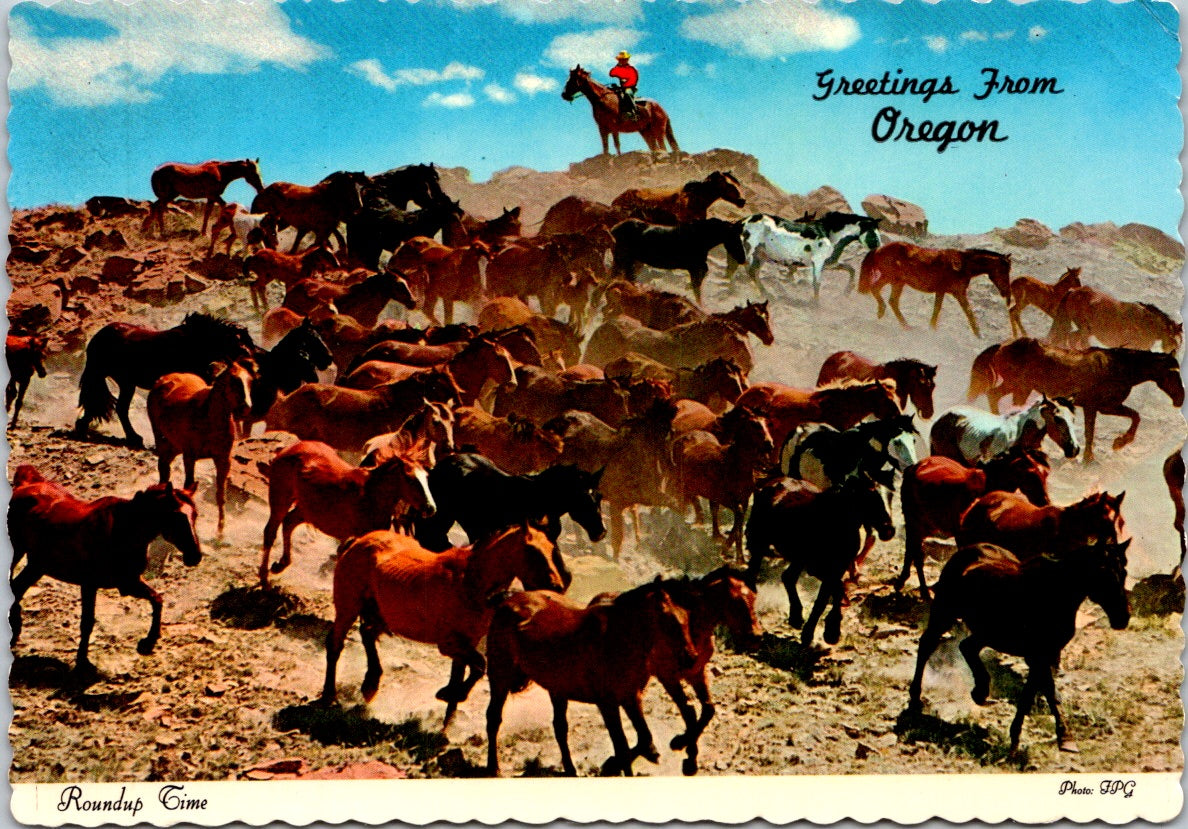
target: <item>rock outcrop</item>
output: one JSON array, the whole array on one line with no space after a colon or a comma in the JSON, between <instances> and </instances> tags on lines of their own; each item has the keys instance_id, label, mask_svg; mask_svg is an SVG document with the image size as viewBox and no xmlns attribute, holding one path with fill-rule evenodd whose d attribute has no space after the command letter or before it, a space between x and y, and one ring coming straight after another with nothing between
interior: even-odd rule
<instances>
[{"instance_id":1,"label":"rock outcrop","mask_svg":"<svg viewBox=\"0 0 1188 829\"><path fill-rule=\"evenodd\" d=\"M919 239L928 234L928 222L923 208L909 202L886 195L873 194L866 197L862 202L862 208L867 215L880 220L880 230Z\"/></svg>"}]
</instances>

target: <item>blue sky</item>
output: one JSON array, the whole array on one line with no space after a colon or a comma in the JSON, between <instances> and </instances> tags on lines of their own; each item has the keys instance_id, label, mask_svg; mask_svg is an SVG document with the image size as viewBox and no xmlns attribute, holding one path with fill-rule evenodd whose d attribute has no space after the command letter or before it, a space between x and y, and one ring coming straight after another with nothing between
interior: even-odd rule
<instances>
[{"instance_id":1,"label":"blue sky","mask_svg":"<svg viewBox=\"0 0 1188 829\"><path fill-rule=\"evenodd\" d=\"M759 0L499 0L389 0L181 3L147 0L128 6L106 0L87 5L66 0L55 5L19 4L11 13L10 203L20 208L53 202L78 203L98 193L149 197L149 173L159 162L260 157L264 179L312 183L336 168L377 172L414 161L469 167L478 181L511 165L557 170L600 150L587 102L564 103L558 95L569 68L579 61L604 77L618 49L630 49L641 72L641 94L659 100L669 113L683 150L728 147L758 155L763 173L789 191L803 193L826 183L841 189L855 207L869 193L887 193L922 205L937 232L977 232L1030 216L1057 228L1072 221L1144 222L1175 234L1181 214L1178 14L1170 3L1043 0L1027 3L924 2ZM941 154L934 143L874 142L870 124L884 106L895 106L911 121L998 121L1003 143L953 143ZM818 71L846 77L950 77L959 94L923 100L913 96L836 96L816 102ZM1056 77L1060 95L995 95L978 102L985 66L1015 77ZM251 192L239 182L227 197L245 200ZM638 136L624 136L625 149L643 148Z\"/></svg>"}]
</instances>

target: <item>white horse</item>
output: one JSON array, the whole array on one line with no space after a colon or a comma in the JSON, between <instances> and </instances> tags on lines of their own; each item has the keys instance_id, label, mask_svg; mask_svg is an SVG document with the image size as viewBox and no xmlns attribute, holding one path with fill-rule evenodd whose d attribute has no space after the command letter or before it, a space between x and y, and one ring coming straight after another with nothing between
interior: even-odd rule
<instances>
[{"instance_id":1,"label":"white horse","mask_svg":"<svg viewBox=\"0 0 1188 829\"><path fill-rule=\"evenodd\" d=\"M253 214L242 205L232 202L224 205L212 228L211 243L208 255L212 255L218 238L223 230L230 229L231 233L227 240L226 252L229 256L236 241L244 248L245 252L250 253L249 246L255 243L262 248L264 241L261 224L267 213Z\"/></svg>"},{"instance_id":2,"label":"white horse","mask_svg":"<svg viewBox=\"0 0 1188 829\"><path fill-rule=\"evenodd\" d=\"M815 224L794 222L769 214L756 214L743 222L742 233L743 247L747 257L747 274L763 294L767 296L767 291L759 281L758 274L763 262L767 261L787 267L786 277L793 281L797 267L804 265L810 266L815 300L819 296L820 274L826 262L834 253L834 246L825 231ZM740 263L729 260L725 279L730 279Z\"/></svg>"},{"instance_id":3,"label":"white horse","mask_svg":"<svg viewBox=\"0 0 1188 829\"><path fill-rule=\"evenodd\" d=\"M1049 398L1045 396L1026 410L1003 416L970 407L955 407L936 420L930 433L931 453L944 456L967 465L997 457L1018 444L1026 448L1039 448L1045 435L1051 437L1061 448L1067 458L1075 457L1081 450L1074 429L1074 410L1070 402L1061 398Z\"/></svg>"}]
</instances>

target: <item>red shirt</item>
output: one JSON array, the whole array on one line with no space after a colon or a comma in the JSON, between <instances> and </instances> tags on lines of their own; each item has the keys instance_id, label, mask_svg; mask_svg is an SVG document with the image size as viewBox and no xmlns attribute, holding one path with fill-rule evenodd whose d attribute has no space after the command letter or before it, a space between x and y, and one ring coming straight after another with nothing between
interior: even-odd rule
<instances>
[{"instance_id":1,"label":"red shirt","mask_svg":"<svg viewBox=\"0 0 1188 829\"><path fill-rule=\"evenodd\" d=\"M627 64L618 64L609 71L609 76L621 80L623 86L635 88L638 84L639 73L635 68Z\"/></svg>"}]
</instances>

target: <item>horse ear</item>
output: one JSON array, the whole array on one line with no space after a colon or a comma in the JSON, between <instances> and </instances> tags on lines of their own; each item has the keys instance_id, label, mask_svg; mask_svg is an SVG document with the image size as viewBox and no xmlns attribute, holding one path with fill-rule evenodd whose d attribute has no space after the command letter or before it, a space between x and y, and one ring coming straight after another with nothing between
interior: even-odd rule
<instances>
[{"instance_id":1,"label":"horse ear","mask_svg":"<svg viewBox=\"0 0 1188 829\"><path fill-rule=\"evenodd\" d=\"M210 363L208 371L209 370L212 379L218 377L226 371L228 367L227 363L220 361L215 361Z\"/></svg>"},{"instance_id":2,"label":"horse ear","mask_svg":"<svg viewBox=\"0 0 1188 829\"><path fill-rule=\"evenodd\" d=\"M1126 491L1122 491L1117 497L1115 503L1116 508L1120 507L1124 498L1126 494Z\"/></svg>"}]
</instances>

